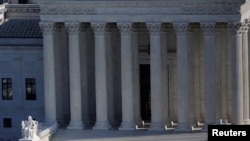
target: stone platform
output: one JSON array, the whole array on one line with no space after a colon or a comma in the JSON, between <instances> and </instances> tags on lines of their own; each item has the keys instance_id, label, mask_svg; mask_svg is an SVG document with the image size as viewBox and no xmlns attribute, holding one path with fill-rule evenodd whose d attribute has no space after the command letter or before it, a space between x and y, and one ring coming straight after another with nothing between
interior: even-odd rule
<instances>
[{"instance_id":1,"label":"stone platform","mask_svg":"<svg viewBox=\"0 0 250 141\"><path fill-rule=\"evenodd\" d=\"M203 131L195 132L189 132L163 131L129 131L109 130L79 130L70 129L72 130L62 129L58 129L58 131L52 136L51 141L103 141L206 141L207 137L207 132L201 132Z\"/></svg>"}]
</instances>

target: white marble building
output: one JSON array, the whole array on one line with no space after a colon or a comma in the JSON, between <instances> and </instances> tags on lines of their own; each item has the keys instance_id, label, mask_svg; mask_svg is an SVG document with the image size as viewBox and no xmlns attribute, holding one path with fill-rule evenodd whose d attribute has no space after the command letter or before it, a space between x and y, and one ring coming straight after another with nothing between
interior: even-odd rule
<instances>
[{"instance_id":1,"label":"white marble building","mask_svg":"<svg viewBox=\"0 0 250 141\"><path fill-rule=\"evenodd\" d=\"M145 122L149 123L148 130L164 130L169 127L179 130L190 130L194 127L198 127L199 123L203 123L202 129L206 129L206 124L216 124L221 120L234 124L249 124L249 60L249 35L250 1L246 0L129 0L35 0L27 2L31 4L20 4L16 1L12 1L4 7L16 6L20 9L30 9L27 7L39 7L39 25L43 34L43 47L40 51L43 56L43 70L33 71L43 76L43 85L36 85L41 88L44 101L44 109L43 118L45 123L56 123L61 127L65 127L69 129L79 129L90 128L94 130L99 129L135 130L143 126ZM14 19L22 17L20 13L8 10L4 13ZM36 19L37 14L31 16ZM22 48L28 52L29 48ZM178 125L173 126L173 122Z\"/></svg>"}]
</instances>

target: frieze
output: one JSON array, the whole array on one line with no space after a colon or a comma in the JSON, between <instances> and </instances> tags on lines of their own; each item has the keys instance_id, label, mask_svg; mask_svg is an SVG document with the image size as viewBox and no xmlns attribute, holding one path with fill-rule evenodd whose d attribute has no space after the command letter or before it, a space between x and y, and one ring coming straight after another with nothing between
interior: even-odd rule
<instances>
[{"instance_id":1,"label":"frieze","mask_svg":"<svg viewBox=\"0 0 250 141\"><path fill-rule=\"evenodd\" d=\"M6 5L5 7L7 12L28 12L26 13L30 12L39 13L40 11L40 7L39 9L38 5L34 5L27 7L22 7L14 5Z\"/></svg>"},{"instance_id":2,"label":"frieze","mask_svg":"<svg viewBox=\"0 0 250 141\"><path fill-rule=\"evenodd\" d=\"M63 1L49 2L43 1L39 3L41 9L40 11L41 15L94 15L98 14L101 15L105 14L109 15L120 14L131 14L131 15L135 14L139 15L150 14L165 14L188 15L201 15L205 14L212 15L236 15L240 14L240 3L236 1L234 2L226 2L222 3L216 2L191 2L159 1L153 1L155 2L149 1L104 1L106 2L100 1Z\"/></svg>"},{"instance_id":3,"label":"frieze","mask_svg":"<svg viewBox=\"0 0 250 141\"><path fill-rule=\"evenodd\" d=\"M100 1L84 0L85 1L79 0L62 1L58 0L44 0L39 2L40 5L47 5L45 4L52 5L60 5L64 4L69 5L83 5L93 7L118 7L116 6L123 7L146 7L144 6L151 7L173 7L190 6L199 7L218 6L237 6L237 7L243 4L244 2L244 0L222 0L224 1L219 0L209 1L209 2L206 0L189 0L191 1L185 0L180 1L176 0L163 0L159 1L145 0L135 1L137 0L132 1L120 0L122 1L115 0L117 1L108 0L104 1Z\"/></svg>"}]
</instances>

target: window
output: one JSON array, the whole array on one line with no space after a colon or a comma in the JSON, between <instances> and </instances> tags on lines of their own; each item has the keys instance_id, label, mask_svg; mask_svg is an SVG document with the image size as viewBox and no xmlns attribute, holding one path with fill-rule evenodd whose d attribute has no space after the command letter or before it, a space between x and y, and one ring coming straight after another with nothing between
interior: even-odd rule
<instances>
[{"instance_id":1,"label":"window","mask_svg":"<svg viewBox=\"0 0 250 141\"><path fill-rule=\"evenodd\" d=\"M3 127L6 128L11 128L12 126L12 122L11 118L4 118L3 121Z\"/></svg>"},{"instance_id":2,"label":"window","mask_svg":"<svg viewBox=\"0 0 250 141\"><path fill-rule=\"evenodd\" d=\"M2 78L2 99L5 100L12 100L13 99L12 90L12 79L10 78Z\"/></svg>"},{"instance_id":3,"label":"window","mask_svg":"<svg viewBox=\"0 0 250 141\"><path fill-rule=\"evenodd\" d=\"M26 100L36 100L36 82L35 78L26 78L26 83L25 81L26 85Z\"/></svg>"}]
</instances>

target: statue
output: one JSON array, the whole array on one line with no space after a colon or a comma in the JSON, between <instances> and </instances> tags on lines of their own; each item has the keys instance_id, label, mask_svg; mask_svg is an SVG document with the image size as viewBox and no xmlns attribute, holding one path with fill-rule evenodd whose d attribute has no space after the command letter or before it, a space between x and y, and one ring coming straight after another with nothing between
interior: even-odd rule
<instances>
[{"instance_id":1,"label":"statue","mask_svg":"<svg viewBox=\"0 0 250 141\"><path fill-rule=\"evenodd\" d=\"M32 116L28 116L28 120L25 120L24 122L24 120L21 122L22 132L23 139L26 139L37 140L40 138L37 135L38 121L33 120Z\"/></svg>"}]
</instances>

